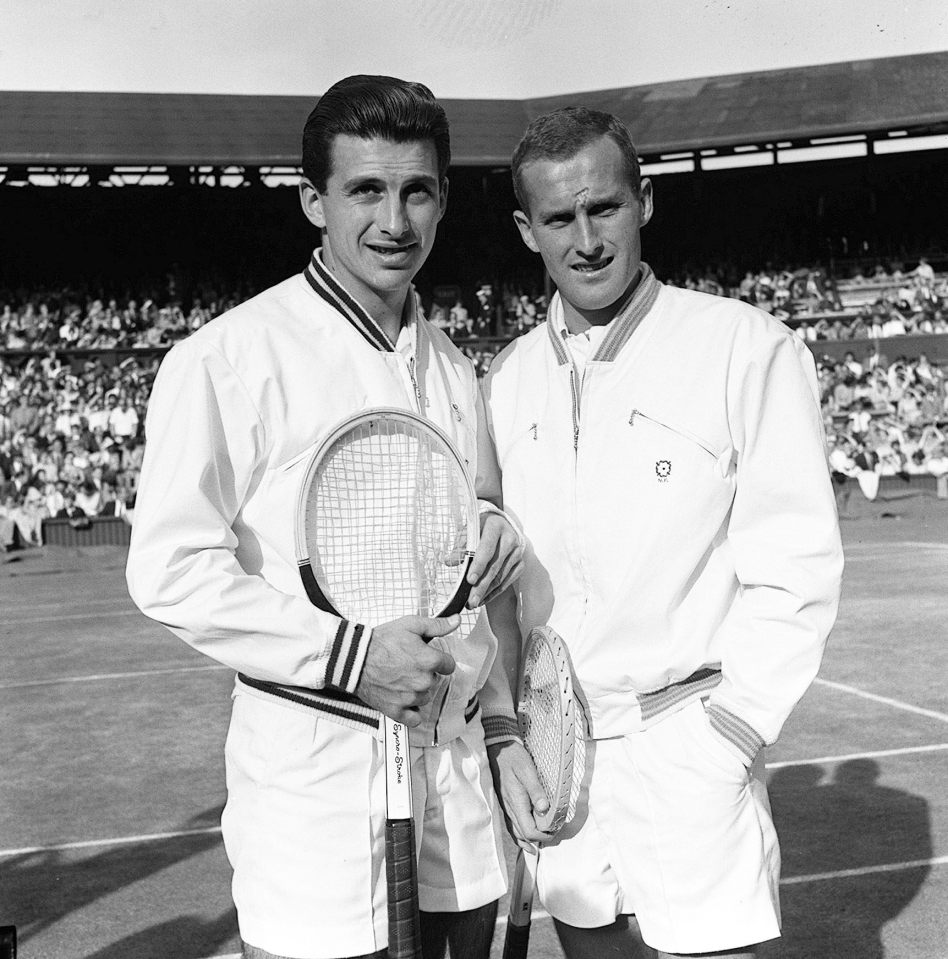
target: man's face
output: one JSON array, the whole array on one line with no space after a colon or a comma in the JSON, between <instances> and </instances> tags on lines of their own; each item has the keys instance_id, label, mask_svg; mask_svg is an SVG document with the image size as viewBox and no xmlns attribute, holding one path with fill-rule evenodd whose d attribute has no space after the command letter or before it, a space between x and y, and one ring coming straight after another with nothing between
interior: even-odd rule
<instances>
[{"instance_id":1,"label":"man's face","mask_svg":"<svg viewBox=\"0 0 948 959\"><path fill-rule=\"evenodd\" d=\"M379 299L387 303L403 295L430 252L447 201L447 181L439 184L436 148L432 141L397 143L381 139L365 139L341 134L333 140L331 172L323 195L308 181L303 179L300 189L303 209L308 219L323 230L323 255L325 264L370 312Z\"/></svg>"},{"instance_id":2,"label":"man's face","mask_svg":"<svg viewBox=\"0 0 948 959\"><path fill-rule=\"evenodd\" d=\"M551 277L565 303L591 323L606 322L614 316L639 269L641 258L640 229L652 216L652 196L650 180L642 180L639 197L633 191L619 146L605 135L565 160L538 160L527 164L520 172L530 209L513 214L527 247L540 254Z\"/></svg>"}]
</instances>

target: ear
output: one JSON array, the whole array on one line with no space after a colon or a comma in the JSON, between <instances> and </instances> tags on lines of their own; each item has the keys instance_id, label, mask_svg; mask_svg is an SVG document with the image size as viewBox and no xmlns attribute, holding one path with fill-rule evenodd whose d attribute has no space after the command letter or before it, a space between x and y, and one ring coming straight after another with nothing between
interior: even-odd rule
<instances>
[{"instance_id":1,"label":"ear","mask_svg":"<svg viewBox=\"0 0 948 959\"><path fill-rule=\"evenodd\" d=\"M324 229L326 225L320 194L314 185L307 178L301 178L299 185L299 191L301 206L304 214L308 220L320 229Z\"/></svg>"},{"instance_id":2,"label":"ear","mask_svg":"<svg viewBox=\"0 0 948 959\"><path fill-rule=\"evenodd\" d=\"M439 222L446 212L449 188L449 181L447 177L444 177L441 181L439 189Z\"/></svg>"},{"instance_id":3,"label":"ear","mask_svg":"<svg viewBox=\"0 0 948 959\"><path fill-rule=\"evenodd\" d=\"M654 209L653 193L651 180L648 177L641 180L640 189L640 200L641 212L640 227L646 225L651 219Z\"/></svg>"},{"instance_id":4,"label":"ear","mask_svg":"<svg viewBox=\"0 0 948 959\"><path fill-rule=\"evenodd\" d=\"M516 224L519 230L524 243L529 249L535 253L540 253L539 247L534 237L529 217L523 211L517 210L513 215Z\"/></svg>"}]
</instances>

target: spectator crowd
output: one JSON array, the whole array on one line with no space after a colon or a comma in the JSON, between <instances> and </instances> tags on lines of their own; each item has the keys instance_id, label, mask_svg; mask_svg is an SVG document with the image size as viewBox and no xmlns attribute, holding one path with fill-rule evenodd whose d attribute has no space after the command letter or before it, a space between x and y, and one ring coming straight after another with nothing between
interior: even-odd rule
<instances>
[{"instance_id":1,"label":"spectator crowd","mask_svg":"<svg viewBox=\"0 0 948 959\"><path fill-rule=\"evenodd\" d=\"M89 296L69 290L44 295L0 291L0 550L42 544L42 519L55 516L82 527L98 516L132 517L144 445L143 420L151 385L163 351L253 292L236 288L224 294L204 289L186 308L170 287L160 295L124 299ZM841 362L825 356L818 364L831 464L845 509L853 477L871 499L881 476L948 475L948 400L945 371L922 355L889 360L877 350L862 363L849 352ZM806 340L885 339L911 333L948 333L948 283L922 258L910 273L882 269L838 283L821 270L749 272L737 285L724 283L713 270L675 277L676 285L741 298L782 319ZM503 343L546 320L546 295L509 284L496 291L484 282L467 307L459 294L451 304L436 300L427 306L428 319L448 333L484 374ZM846 297L861 300L854 310L844 306Z\"/></svg>"}]
</instances>

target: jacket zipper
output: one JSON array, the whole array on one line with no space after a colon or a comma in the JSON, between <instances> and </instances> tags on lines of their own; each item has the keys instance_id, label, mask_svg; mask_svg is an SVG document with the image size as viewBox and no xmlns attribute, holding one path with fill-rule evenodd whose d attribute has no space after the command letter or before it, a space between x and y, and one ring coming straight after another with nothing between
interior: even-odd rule
<instances>
[{"instance_id":1,"label":"jacket zipper","mask_svg":"<svg viewBox=\"0 0 948 959\"><path fill-rule=\"evenodd\" d=\"M575 367L571 367L570 372L570 384L572 408L573 438L574 453L578 453L578 443L580 428L580 401L576 378Z\"/></svg>"}]
</instances>

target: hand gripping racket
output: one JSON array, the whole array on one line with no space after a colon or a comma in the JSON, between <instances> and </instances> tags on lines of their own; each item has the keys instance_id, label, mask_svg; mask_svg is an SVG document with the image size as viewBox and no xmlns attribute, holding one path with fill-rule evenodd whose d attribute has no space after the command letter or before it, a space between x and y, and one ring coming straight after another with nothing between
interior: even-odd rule
<instances>
[{"instance_id":1,"label":"hand gripping racket","mask_svg":"<svg viewBox=\"0 0 948 959\"><path fill-rule=\"evenodd\" d=\"M553 836L574 818L585 772L585 712L574 691L571 665L565 644L555 631L547 626L532 629L525 650L518 695L518 719L524 744L534 763L549 804L549 812L536 818L538 828ZM502 959L526 959L528 948L538 853L526 853L521 849L518 854L513 886L510 895L508 921Z\"/></svg>"},{"instance_id":2,"label":"hand gripping racket","mask_svg":"<svg viewBox=\"0 0 948 959\"><path fill-rule=\"evenodd\" d=\"M469 474L449 438L429 421L409 411L376 407L342 422L315 451L304 478L297 510L296 550L300 571L308 597L317 607L354 622L374 626L408 615L449 616L462 610L471 588L465 580L479 536L478 506ZM408 729L404 724L383 716L386 781L386 834L385 845L389 927L390 959L414 959L421 956Z\"/></svg>"}]
</instances>

